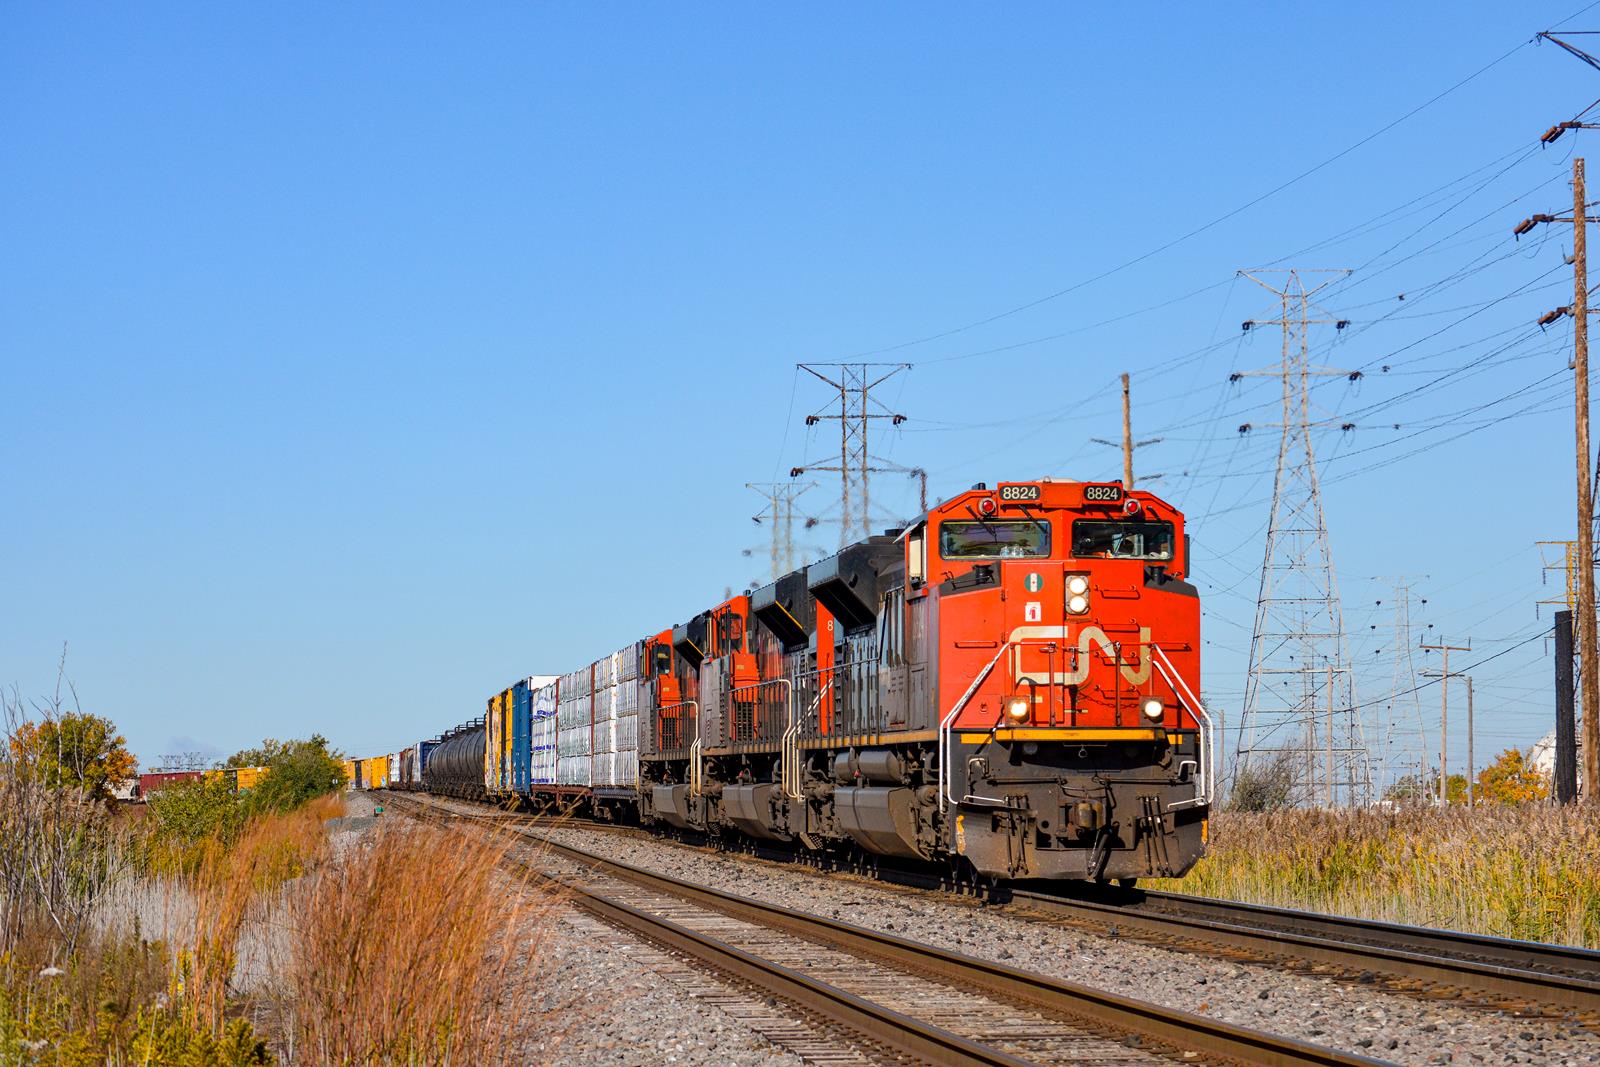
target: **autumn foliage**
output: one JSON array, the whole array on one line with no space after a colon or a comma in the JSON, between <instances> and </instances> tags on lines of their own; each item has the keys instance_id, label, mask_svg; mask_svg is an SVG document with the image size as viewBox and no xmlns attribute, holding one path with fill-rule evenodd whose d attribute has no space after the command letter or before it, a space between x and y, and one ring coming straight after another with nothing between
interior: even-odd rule
<instances>
[{"instance_id":1,"label":"autumn foliage","mask_svg":"<svg viewBox=\"0 0 1600 1067\"><path fill-rule=\"evenodd\" d=\"M1494 762L1481 772L1478 780L1477 799L1481 802L1515 804L1543 800L1549 797L1549 780L1533 767L1521 750L1512 748L1501 753Z\"/></svg>"},{"instance_id":2,"label":"autumn foliage","mask_svg":"<svg viewBox=\"0 0 1600 1067\"><path fill-rule=\"evenodd\" d=\"M99 800L110 800L113 786L136 775L138 761L127 751L125 738L117 733L112 720L81 712L66 712L40 719L21 722L12 732L9 743L13 765L19 773L50 788L67 788L79 791Z\"/></svg>"}]
</instances>

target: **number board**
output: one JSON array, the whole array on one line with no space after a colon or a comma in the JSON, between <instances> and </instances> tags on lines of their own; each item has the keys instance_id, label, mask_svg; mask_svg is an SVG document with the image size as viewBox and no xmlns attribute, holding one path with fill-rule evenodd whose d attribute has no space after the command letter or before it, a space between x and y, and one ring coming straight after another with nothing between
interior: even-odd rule
<instances>
[{"instance_id":1,"label":"number board","mask_svg":"<svg viewBox=\"0 0 1600 1067\"><path fill-rule=\"evenodd\" d=\"M1041 491L1039 485L1015 484L999 486L999 496L1002 501L1037 501L1041 499Z\"/></svg>"},{"instance_id":2,"label":"number board","mask_svg":"<svg viewBox=\"0 0 1600 1067\"><path fill-rule=\"evenodd\" d=\"M1094 502L1115 503L1121 500L1123 495L1123 487L1119 484L1112 483L1110 484L1086 484L1083 488L1083 500L1087 503Z\"/></svg>"}]
</instances>

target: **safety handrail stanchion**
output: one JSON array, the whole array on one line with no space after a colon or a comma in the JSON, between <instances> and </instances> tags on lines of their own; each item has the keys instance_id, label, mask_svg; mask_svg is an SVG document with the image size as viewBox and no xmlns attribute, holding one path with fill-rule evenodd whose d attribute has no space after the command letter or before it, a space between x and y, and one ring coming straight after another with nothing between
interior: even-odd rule
<instances>
[{"instance_id":1,"label":"safety handrail stanchion","mask_svg":"<svg viewBox=\"0 0 1600 1067\"><path fill-rule=\"evenodd\" d=\"M1002 657L1012 647L1013 641L1004 642L995 655L978 674L960 698L940 722L938 743L939 747L938 788L939 810L944 813L949 804L956 803L955 798L948 795L949 781L948 765L951 757L950 740L953 733L953 722Z\"/></svg>"},{"instance_id":2,"label":"safety handrail stanchion","mask_svg":"<svg viewBox=\"0 0 1600 1067\"><path fill-rule=\"evenodd\" d=\"M1168 804L1168 810L1197 806L1210 806L1214 804L1215 779L1212 764L1215 760L1214 722L1203 704L1160 646L1152 643L1153 658L1157 668L1179 699L1195 718L1199 728L1198 735L1199 749L1196 773L1197 796L1190 800Z\"/></svg>"}]
</instances>

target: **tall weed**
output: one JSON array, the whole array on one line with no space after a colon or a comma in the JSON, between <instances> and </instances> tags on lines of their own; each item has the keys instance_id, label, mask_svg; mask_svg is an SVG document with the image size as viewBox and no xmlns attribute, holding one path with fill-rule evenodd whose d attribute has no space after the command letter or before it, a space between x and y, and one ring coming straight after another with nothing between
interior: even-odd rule
<instances>
[{"instance_id":1,"label":"tall weed","mask_svg":"<svg viewBox=\"0 0 1600 1067\"><path fill-rule=\"evenodd\" d=\"M1183 879L1150 882L1150 887L1243 901L1462 930L1505 937L1600 947L1600 828L1591 809L1530 804L1485 807L1405 808L1401 810L1225 812L1213 817L1207 856Z\"/></svg>"},{"instance_id":2,"label":"tall weed","mask_svg":"<svg viewBox=\"0 0 1600 1067\"><path fill-rule=\"evenodd\" d=\"M496 870L508 843L397 820L345 846L298 886L287 913L288 949L281 970L285 1030L294 1062L312 1064L496 1064L511 1058L509 1037L524 1027L513 991L523 963L533 956L546 903L510 889Z\"/></svg>"}]
</instances>

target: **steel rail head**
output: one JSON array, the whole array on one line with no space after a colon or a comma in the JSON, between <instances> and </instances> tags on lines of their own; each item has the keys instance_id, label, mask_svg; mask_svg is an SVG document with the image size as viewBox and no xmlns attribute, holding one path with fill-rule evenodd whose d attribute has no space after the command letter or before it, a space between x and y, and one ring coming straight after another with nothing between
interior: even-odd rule
<instances>
[{"instance_id":1,"label":"steel rail head","mask_svg":"<svg viewBox=\"0 0 1600 1067\"><path fill-rule=\"evenodd\" d=\"M1162 1044L1266 1067L1313 1065L1320 1067L1367 1067L1384 1062L1240 1026L963 955L850 924L795 911L687 882L605 857L537 835L530 835L552 851L644 887L678 896L755 923L973 987L1050 1012L1133 1033Z\"/></svg>"}]
</instances>

